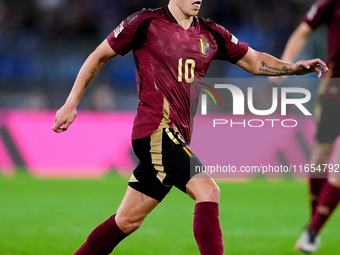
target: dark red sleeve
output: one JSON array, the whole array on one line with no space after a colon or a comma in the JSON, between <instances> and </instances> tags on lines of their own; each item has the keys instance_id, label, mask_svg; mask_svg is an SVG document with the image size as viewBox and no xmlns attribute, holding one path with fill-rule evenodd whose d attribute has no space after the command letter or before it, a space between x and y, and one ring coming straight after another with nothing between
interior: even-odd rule
<instances>
[{"instance_id":1,"label":"dark red sleeve","mask_svg":"<svg viewBox=\"0 0 340 255\"><path fill-rule=\"evenodd\" d=\"M121 55L125 55L131 50L133 49L133 46L139 44L135 42L140 38L135 35L141 23L151 15L144 9L143 10L135 13L131 15L125 19L108 35L107 40L112 49L117 53Z\"/></svg>"},{"instance_id":2,"label":"dark red sleeve","mask_svg":"<svg viewBox=\"0 0 340 255\"><path fill-rule=\"evenodd\" d=\"M311 6L310 10L307 13L303 18L303 22L304 21L313 29L317 28L317 27L323 23L328 23L331 19L333 10L332 10L335 0L319 0Z\"/></svg>"},{"instance_id":3,"label":"dark red sleeve","mask_svg":"<svg viewBox=\"0 0 340 255\"><path fill-rule=\"evenodd\" d=\"M236 63L247 53L248 49L248 44L243 42L239 42L239 40L232 34L228 31L226 29L226 47L228 54L228 61L233 62L231 63Z\"/></svg>"},{"instance_id":4,"label":"dark red sleeve","mask_svg":"<svg viewBox=\"0 0 340 255\"><path fill-rule=\"evenodd\" d=\"M213 23L209 25L211 25L212 29L216 31L214 36L217 41L218 45L218 51L216 57L215 55L215 59L226 60L232 63L236 63L247 53L248 49L248 44L243 42L241 42L232 34L226 29L223 27L215 23Z\"/></svg>"}]
</instances>

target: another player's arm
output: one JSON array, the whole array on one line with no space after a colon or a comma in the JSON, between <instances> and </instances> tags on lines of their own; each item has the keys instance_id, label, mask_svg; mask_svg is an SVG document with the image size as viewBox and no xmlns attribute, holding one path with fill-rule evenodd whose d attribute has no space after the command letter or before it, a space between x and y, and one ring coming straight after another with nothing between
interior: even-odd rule
<instances>
[{"instance_id":1,"label":"another player's arm","mask_svg":"<svg viewBox=\"0 0 340 255\"><path fill-rule=\"evenodd\" d=\"M303 21L295 30L290 37L286 45L281 59L284 61L288 62L292 62L304 47L308 39L312 32L312 28L305 22Z\"/></svg>"},{"instance_id":2,"label":"another player's arm","mask_svg":"<svg viewBox=\"0 0 340 255\"><path fill-rule=\"evenodd\" d=\"M52 128L55 132L59 133L67 130L69 126L74 120L77 114L76 108L81 98L88 86L108 60L116 56L118 54L114 51L113 51L106 39L88 56L88 57L84 63L79 71L76 79L69 95L64 105L57 111L55 119L55 123Z\"/></svg>"},{"instance_id":3,"label":"another player's arm","mask_svg":"<svg viewBox=\"0 0 340 255\"><path fill-rule=\"evenodd\" d=\"M268 54L261 52L256 51L249 47L248 51L245 56L236 63L239 66L245 70L255 75L271 76L294 75L302 75L307 74L313 72L317 73L319 78L321 75L321 71L316 67L321 67L325 73L328 69L325 63L319 59L315 59L303 61L299 61L295 63L291 63L280 60Z\"/></svg>"}]
</instances>

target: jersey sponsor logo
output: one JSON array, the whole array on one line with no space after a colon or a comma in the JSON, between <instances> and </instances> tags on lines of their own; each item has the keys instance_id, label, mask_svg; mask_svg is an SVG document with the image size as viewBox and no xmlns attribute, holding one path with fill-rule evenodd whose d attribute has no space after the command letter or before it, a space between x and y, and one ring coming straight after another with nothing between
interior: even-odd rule
<instances>
[{"instance_id":1,"label":"jersey sponsor logo","mask_svg":"<svg viewBox=\"0 0 340 255\"><path fill-rule=\"evenodd\" d=\"M209 44L208 40L204 38L199 38L201 39L198 39L200 50L203 55L208 55L209 51Z\"/></svg>"},{"instance_id":2,"label":"jersey sponsor logo","mask_svg":"<svg viewBox=\"0 0 340 255\"><path fill-rule=\"evenodd\" d=\"M114 37L117 38L120 33L121 33L124 28L124 21L123 21L115 28L114 33Z\"/></svg>"},{"instance_id":3,"label":"jersey sponsor logo","mask_svg":"<svg viewBox=\"0 0 340 255\"><path fill-rule=\"evenodd\" d=\"M233 35L232 34L231 42L232 42L237 45L238 43L238 38L237 38Z\"/></svg>"}]
</instances>

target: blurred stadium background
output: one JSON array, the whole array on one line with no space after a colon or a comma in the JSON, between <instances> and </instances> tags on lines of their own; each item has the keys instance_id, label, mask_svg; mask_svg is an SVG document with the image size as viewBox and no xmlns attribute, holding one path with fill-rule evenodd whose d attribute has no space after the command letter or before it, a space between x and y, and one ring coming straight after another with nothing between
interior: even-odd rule
<instances>
[{"instance_id":1,"label":"blurred stadium background","mask_svg":"<svg viewBox=\"0 0 340 255\"><path fill-rule=\"evenodd\" d=\"M101 0L0 0L0 108L45 108L54 109L58 108L63 104L78 71L80 66L91 51L128 15L145 7L150 8L166 5L168 0L131 1ZM312 0L285 0L281 1L257 0L245 0L241 1L233 0L215 0L203 3L200 16L211 18L228 29L240 39L259 51L264 51L277 57L281 56L285 44L290 34L300 21L302 16L310 7ZM135 110L136 103L135 92L135 71L133 57L117 57L114 61L110 61L98 76L81 102L80 109L97 109ZM240 69L224 62L218 61L213 64L207 77L244 77L248 75ZM319 36L314 36L313 42L308 45L306 55L324 56L325 44L317 42L323 39ZM98 97L115 92L114 103L109 99L105 105L98 105L96 98L97 89ZM107 92L100 95L100 91Z\"/></svg>"},{"instance_id":2,"label":"blurred stadium background","mask_svg":"<svg viewBox=\"0 0 340 255\"><path fill-rule=\"evenodd\" d=\"M99 125L118 120L118 128L123 117L127 119L122 127L126 131L120 138L129 143L130 129L126 123L131 123L138 101L136 96L135 69L132 55L115 58L106 65L86 92L78 108L83 114L78 114L77 121L63 138L57 137L51 130L54 112L64 103L79 69L86 57L126 16L145 7L152 8L168 4L166 0L125 1L111 0L0 0L0 191L0 255L43 254L71 254L84 240L91 230L115 211L125 191L127 176L133 168L133 155L126 161L115 146L121 142L108 139L109 129ZM221 219L227 254L297 254L292 248L308 218L307 188L304 180L256 178L252 180L231 183L218 180L221 188ZM212 18L255 49L280 57L289 36L314 1L310 0L284 0L280 1L260 0L204 0L200 16ZM144 226L121 245L115 254L198 254L191 228L193 202L174 190L146 221ZM338 240L337 226L340 222L337 212L323 234L324 240L319 254L338 254L338 248L334 245ZM228 63L217 61L211 65L207 77L250 77L243 70ZM300 58L315 57L325 58L326 45L322 42L326 32L322 27L311 39ZM72 155L84 163L79 170L86 174L72 174L73 164ZM123 176L105 168L122 164L119 160L123 160ZM45 174L44 164L37 165L37 160L43 159L55 167ZM90 167L86 160L94 154L98 156L97 163L101 166ZM107 138L113 147L101 146L101 142ZM68 154L67 160L55 155ZM125 156L129 154L129 148L124 146ZM316 81L309 90L316 90ZM73 140L81 129L81 136ZM108 163L107 157L116 158Z\"/></svg>"}]
</instances>

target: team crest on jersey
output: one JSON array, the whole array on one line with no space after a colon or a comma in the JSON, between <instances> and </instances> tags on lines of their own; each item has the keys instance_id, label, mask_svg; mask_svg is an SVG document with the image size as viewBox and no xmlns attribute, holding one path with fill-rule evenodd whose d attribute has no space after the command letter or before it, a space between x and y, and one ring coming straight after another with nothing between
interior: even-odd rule
<instances>
[{"instance_id":1,"label":"team crest on jersey","mask_svg":"<svg viewBox=\"0 0 340 255\"><path fill-rule=\"evenodd\" d=\"M114 37L117 38L120 33L121 33L124 28L124 21L123 21L114 29L113 33L114 31Z\"/></svg>"},{"instance_id":2,"label":"team crest on jersey","mask_svg":"<svg viewBox=\"0 0 340 255\"><path fill-rule=\"evenodd\" d=\"M200 50L203 55L208 55L209 51L209 44L208 40L204 38L199 38L201 39L198 39Z\"/></svg>"}]
</instances>

